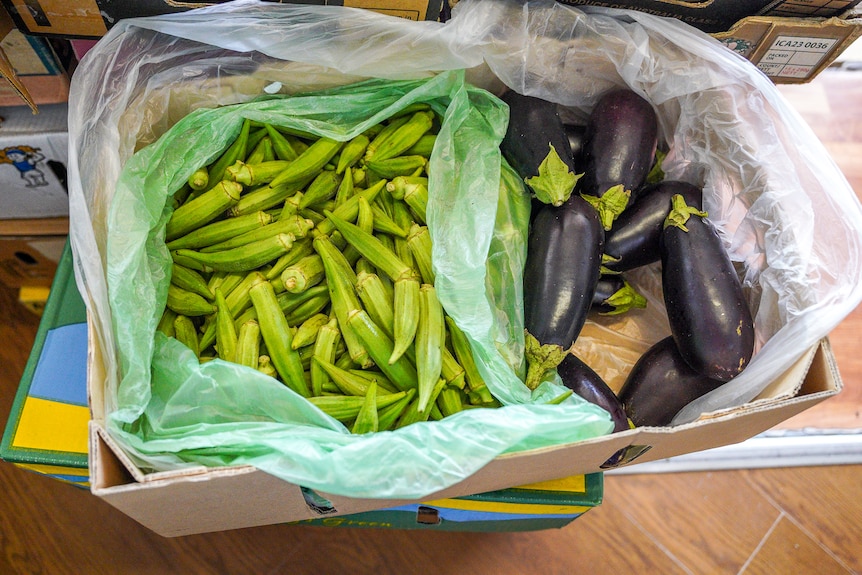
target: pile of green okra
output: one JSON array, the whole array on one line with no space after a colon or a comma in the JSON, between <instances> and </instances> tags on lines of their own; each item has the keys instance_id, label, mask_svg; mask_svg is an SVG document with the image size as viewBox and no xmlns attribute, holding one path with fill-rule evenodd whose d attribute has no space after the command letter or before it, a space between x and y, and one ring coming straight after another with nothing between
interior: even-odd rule
<instances>
[{"instance_id":1,"label":"pile of green okra","mask_svg":"<svg viewBox=\"0 0 862 575\"><path fill-rule=\"evenodd\" d=\"M431 258L432 245L425 214L428 191L427 168L440 120L425 104L416 104L348 141L344 142L245 119L239 136L216 161L197 170L174 196L174 210L164 233L173 261L166 308L157 329L187 345L203 362L218 358L266 372L357 433L394 429L419 421L442 418L467 408L499 406L478 373L467 338L443 309L436 295Z\"/></svg>"}]
</instances>

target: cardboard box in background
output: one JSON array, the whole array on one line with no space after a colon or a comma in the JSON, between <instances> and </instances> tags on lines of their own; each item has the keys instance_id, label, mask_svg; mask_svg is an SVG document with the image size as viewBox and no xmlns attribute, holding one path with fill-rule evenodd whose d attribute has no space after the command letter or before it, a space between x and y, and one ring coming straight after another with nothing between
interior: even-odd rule
<instances>
[{"instance_id":1,"label":"cardboard box in background","mask_svg":"<svg viewBox=\"0 0 862 575\"><path fill-rule=\"evenodd\" d=\"M52 236L16 236L0 235L0 282L10 287L16 288L36 286L47 286L51 284L59 262L61 258L66 236L62 235Z\"/></svg>"},{"instance_id":2,"label":"cardboard box in background","mask_svg":"<svg viewBox=\"0 0 862 575\"><path fill-rule=\"evenodd\" d=\"M1 0L19 29L31 34L42 35L53 35L77 38L100 38L117 21L124 18L149 16L180 12L219 3L175 0ZM367 9L413 20L438 20L440 15L444 0L311 0L297 3L328 4Z\"/></svg>"},{"instance_id":3,"label":"cardboard box in background","mask_svg":"<svg viewBox=\"0 0 862 575\"><path fill-rule=\"evenodd\" d=\"M0 108L0 201L0 221L39 218L69 217L68 195L66 188L66 166L68 158L67 103L59 104L42 106L39 113L34 115L29 109L23 106Z\"/></svg>"},{"instance_id":4,"label":"cardboard box in background","mask_svg":"<svg viewBox=\"0 0 862 575\"><path fill-rule=\"evenodd\" d=\"M780 18L769 16L754 16L743 19L726 32L712 34L720 41L752 62L776 83L806 83L827 67L862 34L862 20L854 11L845 18Z\"/></svg>"}]
</instances>

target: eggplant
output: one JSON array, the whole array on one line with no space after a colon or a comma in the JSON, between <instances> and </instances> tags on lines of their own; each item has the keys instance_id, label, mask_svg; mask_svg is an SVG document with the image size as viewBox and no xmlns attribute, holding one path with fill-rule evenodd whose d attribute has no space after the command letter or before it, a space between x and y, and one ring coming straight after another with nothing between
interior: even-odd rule
<instances>
[{"instance_id":1,"label":"eggplant","mask_svg":"<svg viewBox=\"0 0 862 575\"><path fill-rule=\"evenodd\" d=\"M601 97L590 113L584 137L584 175L579 184L580 193L594 199L606 230L610 228L612 221L631 203L630 198L645 183L647 175L653 166L658 140L658 118L650 103L630 89L613 89Z\"/></svg>"},{"instance_id":2,"label":"eggplant","mask_svg":"<svg viewBox=\"0 0 862 575\"><path fill-rule=\"evenodd\" d=\"M682 195L676 195L660 240L663 294L672 335L683 358L696 371L712 379L728 381L743 371L753 354L755 336L753 319L740 280L716 230L705 213L687 205Z\"/></svg>"},{"instance_id":3,"label":"eggplant","mask_svg":"<svg viewBox=\"0 0 862 575\"><path fill-rule=\"evenodd\" d=\"M602 274L597 283L590 309L602 315L618 315L626 312L633 308L645 308L647 304L646 299L640 294L619 274Z\"/></svg>"},{"instance_id":4,"label":"eggplant","mask_svg":"<svg viewBox=\"0 0 862 575\"><path fill-rule=\"evenodd\" d=\"M564 124L564 129L569 142L569 146L573 159L575 173L583 173L583 152L586 129L586 125Z\"/></svg>"},{"instance_id":5,"label":"eggplant","mask_svg":"<svg viewBox=\"0 0 862 575\"><path fill-rule=\"evenodd\" d=\"M618 394L627 416L635 426L667 426L681 409L696 399L721 386L723 382L709 378L692 369L682 357L672 336L668 336L651 346L639 359L633 367Z\"/></svg>"},{"instance_id":6,"label":"eggplant","mask_svg":"<svg viewBox=\"0 0 862 575\"><path fill-rule=\"evenodd\" d=\"M702 191L699 187L680 181L668 180L659 183L646 185L635 202L624 211L614 223L610 231L606 232L605 245L605 268L615 272L625 272L660 260L660 240L664 222L671 208L671 200L674 195L681 194L687 205L701 209Z\"/></svg>"},{"instance_id":7,"label":"eggplant","mask_svg":"<svg viewBox=\"0 0 862 575\"><path fill-rule=\"evenodd\" d=\"M573 195L561 207L545 205L537 212L530 228L524 274L524 291L527 373L527 386L533 389L538 386L547 371L556 367L574 343L583 326L591 306L593 296L600 274L604 234L596 211L587 201L577 195Z\"/></svg>"},{"instance_id":8,"label":"eggplant","mask_svg":"<svg viewBox=\"0 0 862 575\"><path fill-rule=\"evenodd\" d=\"M506 133L500 145L501 153L514 169L524 179L537 199L544 203L560 206L567 200L574 190L578 180L576 168L566 132L555 103L536 97L519 94L510 90L500 98L509 106L509 121Z\"/></svg>"},{"instance_id":9,"label":"eggplant","mask_svg":"<svg viewBox=\"0 0 862 575\"><path fill-rule=\"evenodd\" d=\"M587 401L600 407L610 413L614 426L613 433L630 429L629 421L622 403L608 385L595 371L579 358L573 354L568 354L558 366L557 370L563 384L575 394Z\"/></svg>"}]
</instances>

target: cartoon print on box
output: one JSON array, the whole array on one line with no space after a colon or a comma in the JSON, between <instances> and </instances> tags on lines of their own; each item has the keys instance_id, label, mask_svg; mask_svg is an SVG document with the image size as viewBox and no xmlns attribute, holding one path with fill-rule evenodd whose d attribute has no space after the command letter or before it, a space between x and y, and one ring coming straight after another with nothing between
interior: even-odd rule
<instances>
[{"instance_id":1,"label":"cartoon print on box","mask_svg":"<svg viewBox=\"0 0 862 575\"><path fill-rule=\"evenodd\" d=\"M7 163L12 165L19 171L21 178L25 180L27 187L47 186L48 185L43 172L39 169L38 164L45 159L44 155L40 153L40 149L24 145L22 146L12 146L0 150L0 163Z\"/></svg>"}]
</instances>

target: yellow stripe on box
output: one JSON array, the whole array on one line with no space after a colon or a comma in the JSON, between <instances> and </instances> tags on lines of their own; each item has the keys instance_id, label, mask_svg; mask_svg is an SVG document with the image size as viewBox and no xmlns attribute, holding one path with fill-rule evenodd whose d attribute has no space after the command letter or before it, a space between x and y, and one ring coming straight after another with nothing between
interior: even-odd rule
<instances>
[{"instance_id":1,"label":"yellow stripe on box","mask_svg":"<svg viewBox=\"0 0 862 575\"><path fill-rule=\"evenodd\" d=\"M44 450L68 453L87 454L89 410L87 407L73 405L31 397L27 397L25 401L12 443L12 447Z\"/></svg>"},{"instance_id":2,"label":"yellow stripe on box","mask_svg":"<svg viewBox=\"0 0 862 575\"><path fill-rule=\"evenodd\" d=\"M499 502L481 501L462 499L444 499L442 500L430 501L422 504L432 507L505 514L518 515L575 515L583 513L592 508L588 506L570 505L555 505Z\"/></svg>"},{"instance_id":3,"label":"yellow stripe on box","mask_svg":"<svg viewBox=\"0 0 862 575\"><path fill-rule=\"evenodd\" d=\"M586 493L586 482L585 475L575 475L575 476L518 486L515 489L523 489L545 491L555 491L573 493Z\"/></svg>"},{"instance_id":4,"label":"yellow stripe on box","mask_svg":"<svg viewBox=\"0 0 862 575\"><path fill-rule=\"evenodd\" d=\"M65 466L44 464L36 464L15 462L15 465L21 468L47 475L52 475L57 474L85 478L89 478L89 473L88 468L78 468Z\"/></svg>"}]
</instances>

